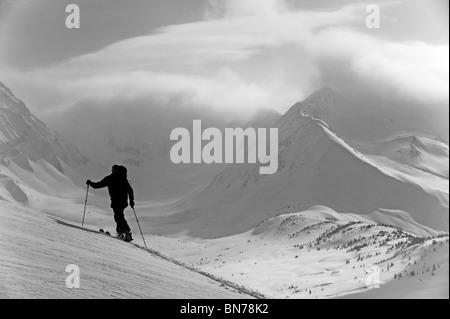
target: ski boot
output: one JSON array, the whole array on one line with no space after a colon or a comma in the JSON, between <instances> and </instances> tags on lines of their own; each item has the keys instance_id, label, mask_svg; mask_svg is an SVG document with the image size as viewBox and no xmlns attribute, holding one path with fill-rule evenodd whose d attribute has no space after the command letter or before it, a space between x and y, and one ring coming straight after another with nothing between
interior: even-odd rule
<instances>
[{"instance_id":1,"label":"ski boot","mask_svg":"<svg viewBox=\"0 0 450 319\"><path fill-rule=\"evenodd\" d=\"M134 240L132 237L132 233L131 232L127 232L125 235L124 239L123 240L127 242L130 242Z\"/></svg>"}]
</instances>

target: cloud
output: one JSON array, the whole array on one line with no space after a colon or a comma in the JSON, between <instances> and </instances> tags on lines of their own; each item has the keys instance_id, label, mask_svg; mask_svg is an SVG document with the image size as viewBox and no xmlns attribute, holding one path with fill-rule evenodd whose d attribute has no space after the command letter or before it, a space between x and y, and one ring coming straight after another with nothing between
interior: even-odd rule
<instances>
[{"instance_id":1,"label":"cloud","mask_svg":"<svg viewBox=\"0 0 450 319\"><path fill-rule=\"evenodd\" d=\"M329 79L324 73L324 66L333 68L336 79L344 79L351 75L352 82L373 92L394 92L395 95L428 103L448 103L448 45L434 45L421 42L396 42L357 30L353 26L358 23L363 25L366 16L364 4L352 4L332 10L320 11L293 10L282 0L234 0L225 2L212 1L208 12L210 20L164 27L151 34L132 38L117 42L96 52L69 59L47 68L19 73L12 70L2 70L3 74L16 84L33 91L42 101L32 101L49 113L70 107L83 99L99 100L103 102L117 98L130 100L149 97L163 104L175 100L187 106L196 105L213 109L250 113L257 108L286 108L320 86L330 85Z\"/></svg>"},{"instance_id":2,"label":"cloud","mask_svg":"<svg viewBox=\"0 0 450 319\"><path fill-rule=\"evenodd\" d=\"M382 39L374 38L347 28L337 28L330 30L325 30L316 36L307 46L310 53L320 64L320 59L333 60L338 67L340 63L348 67L355 77L360 79L375 90L393 90L400 94L428 103L443 102L448 102L449 61L448 63L449 49L448 45L432 45L421 42L409 42L397 43Z\"/></svg>"},{"instance_id":3,"label":"cloud","mask_svg":"<svg viewBox=\"0 0 450 319\"><path fill-rule=\"evenodd\" d=\"M228 110L229 112L249 116L260 107L270 107L276 104L278 100L273 94L276 90L282 95L282 87L274 87L271 92L253 83L247 83L231 70L225 68L217 71L216 75L206 77L195 75L189 75L169 73L136 72L99 75L92 75L87 78L81 77L75 78L70 76L64 77L58 73L59 82L54 83L52 74L35 71L28 81L21 77L10 76L10 81L26 86L28 90L34 90L34 94L38 95L44 93L42 105L34 105L41 108L40 113L45 116L55 113L65 112L81 101L86 100L104 105L117 99L131 103L135 100L141 100L147 98L153 102L162 105L169 105L176 100L180 107L197 107L220 111Z\"/></svg>"},{"instance_id":4,"label":"cloud","mask_svg":"<svg viewBox=\"0 0 450 319\"><path fill-rule=\"evenodd\" d=\"M118 42L99 51L69 60L64 66L69 69L90 68L94 65L97 70L107 69L122 70L155 70L159 67L165 70L176 69L184 71L187 66L191 66L189 71L196 70L212 62L230 62L248 59L257 54L267 47L278 47L292 43L300 43L309 39L315 31L321 28L350 23L359 20L358 11L363 12L363 6L353 5L331 12L280 12L275 5L263 4L275 2L272 0L263 0L260 7L253 1L243 1L247 6L238 1L227 2L227 7L236 8L231 12L251 12L255 11L255 15L248 16L244 14L223 19L169 26L157 30L152 34L133 38Z\"/></svg>"},{"instance_id":5,"label":"cloud","mask_svg":"<svg viewBox=\"0 0 450 319\"><path fill-rule=\"evenodd\" d=\"M3 51L0 57L11 65L22 70L30 70L49 66L67 59L100 50L106 46L128 38L149 34L154 29L176 23L184 23L202 20L202 8L205 0L191 0L187 1L173 0L74 0L70 1L52 0L0 0L0 35L3 29L6 36L0 42L0 51ZM66 29L65 22L67 16L66 7L70 3L79 5L81 12L81 29Z\"/></svg>"},{"instance_id":6,"label":"cloud","mask_svg":"<svg viewBox=\"0 0 450 319\"><path fill-rule=\"evenodd\" d=\"M357 5L351 4L336 10L325 12L305 12L299 11L292 13L284 1L276 0L257 1L253 0L237 1L225 1L215 0L211 2L211 7L225 18L237 19L250 16L259 24L259 30L268 37L263 45L273 45L282 46L288 43L294 43L309 53L310 60L320 69L325 59L328 65L334 60L335 70L342 72L353 72L354 77L358 78L374 89L388 91L394 90L398 94L410 98L415 98L425 103L448 103L449 67L448 57L449 51L448 45L433 45L418 41L395 42L384 38L373 36L368 32L364 33L343 25L358 22L363 26L365 17L365 4ZM401 6L403 2L395 1L381 4L385 13L389 17L389 8L395 8ZM345 71L342 65L350 69Z\"/></svg>"},{"instance_id":7,"label":"cloud","mask_svg":"<svg viewBox=\"0 0 450 319\"><path fill-rule=\"evenodd\" d=\"M221 0L210 0L204 15L208 18L232 18L248 16L268 18L280 15L289 11L288 7L285 1L281 0L229 0L225 1Z\"/></svg>"},{"instance_id":8,"label":"cloud","mask_svg":"<svg viewBox=\"0 0 450 319\"><path fill-rule=\"evenodd\" d=\"M71 84L65 89L86 92L88 87L96 88L88 93L88 97L105 101L119 97L123 100L131 100L147 96L163 104L167 104L175 98L185 106L194 106L209 107L221 110L229 109L230 111L243 110L250 112L269 101L269 94L256 85L243 82L241 78L228 69L220 69L214 77L191 76L179 74L142 72L133 72L126 75L114 77L95 77L86 81L82 80Z\"/></svg>"},{"instance_id":9,"label":"cloud","mask_svg":"<svg viewBox=\"0 0 450 319\"><path fill-rule=\"evenodd\" d=\"M161 100L169 99L174 95L183 96L192 103L197 103L214 108L224 108L250 111L258 107L269 107L287 102L282 96L292 97L292 93L280 90L282 86L278 81L263 85L246 79L232 63L248 61L264 52L265 48L277 48L291 43L295 40L307 39L315 28L328 26L354 19L351 7L332 13L316 13L300 12L293 14L269 14L274 7L268 4L262 7L264 19L271 17L263 23L259 17L246 16L238 18L216 20L165 27L150 35L133 38L118 42L94 53L70 59L57 65L43 69L22 73L24 80L29 79L39 86L47 86L53 90L58 90L67 96L64 104L75 98L114 98L114 95L126 95L149 94L160 96ZM242 13L258 8L249 4L236 11Z\"/></svg>"}]
</instances>

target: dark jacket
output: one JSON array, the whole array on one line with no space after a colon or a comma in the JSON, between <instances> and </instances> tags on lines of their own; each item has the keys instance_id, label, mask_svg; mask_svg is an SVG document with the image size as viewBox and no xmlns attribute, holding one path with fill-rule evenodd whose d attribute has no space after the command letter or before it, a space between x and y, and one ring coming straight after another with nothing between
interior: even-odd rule
<instances>
[{"instance_id":1,"label":"dark jacket","mask_svg":"<svg viewBox=\"0 0 450 319\"><path fill-rule=\"evenodd\" d=\"M128 205L128 196L130 200L130 203L134 203L134 192L129 182L126 177L118 173L114 173L104 178L101 182L96 183L92 182L89 185L95 189L98 189L107 187L111 198L111 208L116 209L125 209Z\"/></svg>"}]
</instances>

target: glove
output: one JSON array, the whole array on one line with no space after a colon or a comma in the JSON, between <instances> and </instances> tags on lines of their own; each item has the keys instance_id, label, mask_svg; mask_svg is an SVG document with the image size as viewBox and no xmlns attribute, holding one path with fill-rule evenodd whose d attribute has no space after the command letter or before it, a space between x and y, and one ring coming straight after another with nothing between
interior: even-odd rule
<instances>
[{"instance_id":1,"label":"glove","mask_svg":"<svg viewBox=\"0 0 450 319\"><path fill-rule=\"evenodd\" d=\"M131 208L134 209L135 205L134 201L131 201L130 204Z\"/></svg>"},{"instance_id":2,"label":"glove","mask_svg":"<svg viewBox=\"0 0 450 319\"><path fill-rule=\"evenodd\" d=\"M93 183L89 180L87 180L86 183L86 185L91 186L91 183Z\"/></svg>"}]
</instances>

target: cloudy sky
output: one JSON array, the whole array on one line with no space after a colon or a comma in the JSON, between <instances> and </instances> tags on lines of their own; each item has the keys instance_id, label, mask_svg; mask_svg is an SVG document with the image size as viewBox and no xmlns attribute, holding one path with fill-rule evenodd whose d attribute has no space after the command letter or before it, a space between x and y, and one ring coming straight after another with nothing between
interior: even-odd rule
<instances>
[{"instance_id":1,"label":"cloudy sky","mask_svg":"<svg viewBox=\"0 0 450 319\"><path fill-rule=\"evenodd\" d=\"M283 112L292 104L324 86L330 86L348 94L360 92L380 97L392 96L396 99L428 106L434 111L438 108L448 108L449 62L448 0L398 0L370 1L381 6L381 29L369 29L365 26L367 2L346 0L116 0L0 0L0 79L25 101L32 111L45 120L79 105L80 101L100 101L104 104L119 99L130 101L150 98L161 105L170 104L175 99L182 104L248 113L259 108L273 108ZM65 6L70 3L79 4L81 11L81 28L77 30L65 28Z\"/></svg>"}]
</instances>

